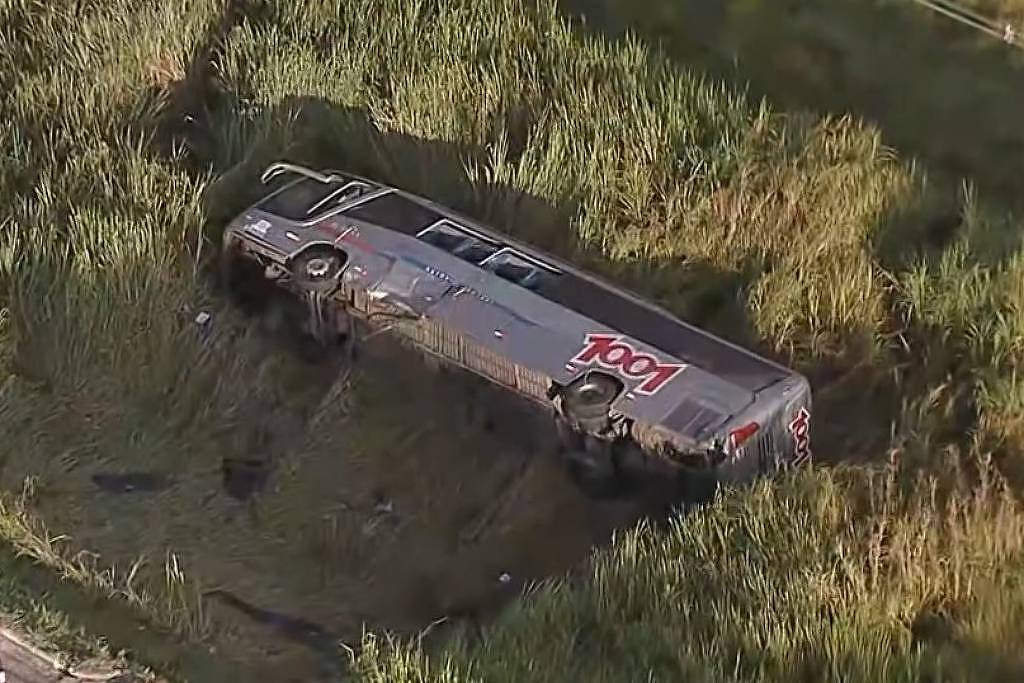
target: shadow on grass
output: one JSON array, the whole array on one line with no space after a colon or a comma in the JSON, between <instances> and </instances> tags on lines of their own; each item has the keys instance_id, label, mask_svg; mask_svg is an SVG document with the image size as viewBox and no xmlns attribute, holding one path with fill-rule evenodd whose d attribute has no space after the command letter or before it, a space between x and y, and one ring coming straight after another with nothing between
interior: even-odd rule
<instances>
[{"instance_id":1,"label":"shadow on grass","mask_svg":"<svg viewBox=\"0 0 1024 683\"><path fill-rule=\"evenodd\" d=\"M999 310L982 310L978 302L969 300L977 286L972 280L980 273L999 274L1024 243L1024 235L991 207L981 207L975 198L929 191L918 194L911 204L891 207L880 221L870 247L886 283L887 320L882 334L886 339L883 357L875 363L813 367L808 371L813 383L826 389L815 394L820 416L843 416L819 425L818 441L839 446L844 459L877 458L903 442L896 432L928 413L939 419L929 421L928 433L917 433L919 451L930 450L936 460L948 446L965 452L978 444L973 440L983 430L978 402L980 371L1001 359L990 340L979 337L978 330L998 320ZM915 291L923 271L932 289ZM985 441L986 447L1001 452L1003 447ZM885 429L885 424L893 424L893 433ZM918 462L925 467L936 463Z\"/></svg>"},{"instance_id":2,"label":"shadow on grass","mask_svg":"<svg viewBox=\"0 0 1024 683\"><path fill-rule=\"evenodd\" d=\"M789 0L782 2L727 0L716 4L691 0L559 0L564 12L602 35L620 39L627 30L653 45L658 45L685 66L749 90L750 97L765 98L784 109L810 110L820 114L854 114L878 125L887 143L923 160L956 182L968 176L981 188L1009 205L1024 206L1019 187L1024 168L1024 128L1020 124L1024 92L1019 86L1024 75L1024 52L960 25L912 3L851 0Z\"/></svg>"}]
</instances>

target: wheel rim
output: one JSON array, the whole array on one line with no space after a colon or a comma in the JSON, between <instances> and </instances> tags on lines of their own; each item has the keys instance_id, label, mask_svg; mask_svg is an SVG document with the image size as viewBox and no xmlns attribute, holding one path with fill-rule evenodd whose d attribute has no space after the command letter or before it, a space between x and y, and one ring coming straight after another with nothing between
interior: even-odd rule
<instances>
[{"instance_id":1,"label":"wheel rim","mask_svg":"<svg viewBox=\"0 0 1024 683\"><path fill-rule=\"evenodd\" d=\"M328 259L320 257L314 257L308 261L305 267L306 274L312 279L318 280L326 278L330 272L331 268L331 264Z\"/></svg>"},{"instance_id":2,"label":"wheel rim","mask_svg":"<svg viewBox=\"0 0 1024 683\"><path fill-rule=\"evenodd\" d=\"M608 379L599 374L588 374L580 380L578 384L571 388L570 401L578 407L589 409L603 406L611 402L617 390Z\"/></svg>"},{"instance_id":3,"label":"wheel rim","mask_svg":"<svg viewBox=\"0 0 1024 683\"><path fill-rule=\"evenodd\" d=\"M608 391L601 383L593 381L588 381L579 387L576 393L578 398L581 403L592 405L603 403L607 401L608 397Z\"/></svg>"}]
</instances>

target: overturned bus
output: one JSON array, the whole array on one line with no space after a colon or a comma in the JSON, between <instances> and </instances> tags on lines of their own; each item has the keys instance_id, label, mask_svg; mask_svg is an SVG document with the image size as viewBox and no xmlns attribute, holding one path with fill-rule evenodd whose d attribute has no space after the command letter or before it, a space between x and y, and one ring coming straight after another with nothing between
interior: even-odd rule
<instances>
[{"instance_id":1,"label":"overturned bus","mask_svg":"<svg viewBox=\"0 0 1024 683\"><path fill-rule=\"evenodd\" d=\"M324 344L353 339L356 321L384 327L444 362L470 371L550 409L574 474L597 490L629 468L711 478L714 482L737 483L810 461L810 385L804 376L691 325L633 293L424 198L360 176L279 162L269 166L262 175L263 185L277 185L228 224L223 239L223 267L231 283L242 270L307 302L309 332Z\"/></svg>"}]
</instances>

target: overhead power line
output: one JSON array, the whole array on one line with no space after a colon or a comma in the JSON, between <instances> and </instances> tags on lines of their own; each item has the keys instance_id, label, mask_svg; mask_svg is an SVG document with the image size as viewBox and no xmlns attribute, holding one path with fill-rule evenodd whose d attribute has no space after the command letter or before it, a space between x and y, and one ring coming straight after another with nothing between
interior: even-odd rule
<instances>
[{"instance_id":1,"label":"overhead power line","mask_svg":"<svg viewBox=\"0 0 1024 683\"><path fill-rule=\"evenodd\" d=\"M978 30L1009 44L1024 49L1024 40L1019 29L1011 23L1001 23L978 13L949 0L912 0L915 2L965 25Z\"/></svg>"}]
</instances>

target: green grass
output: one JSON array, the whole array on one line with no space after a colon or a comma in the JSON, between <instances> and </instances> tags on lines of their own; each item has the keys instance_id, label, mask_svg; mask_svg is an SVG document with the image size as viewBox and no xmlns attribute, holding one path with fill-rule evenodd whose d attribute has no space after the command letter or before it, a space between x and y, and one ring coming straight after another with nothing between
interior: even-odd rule
<instances>
[{"instance_id":1,"label":"green grass","mask_svg":"<svg viewBox=\"0 0 1024 683\"><path fill-rule=\"evenodd\" d=\"M828 473L806 474L725 498L714 508L701 512L661 533L643 527L624 535L612 551L598 555L586 583L570 585L562 581L544 585L475 641L459 640L427 659L422 652L373 636L353 659L363 681L564 681L678 680L723 681L838 680L850 681L1009 680L1020 675L1022 662L1011 644L1022 636L1019 618L1024 604L1015 590L1023 575L1019 560L1024 519L1009 494L998 487L963 491L941 502L934 501L929 481L901 493L891 473L841 469Z\"/></svg>"},{"instance_id":2,"label":"green grass","mask_svg":"<svg viewBox=\"0 0 1024 683\"><path fill-rule=\"evenodd\" d=\"M73 553L66 548L63 539L51 537L42 522L28 508L32 491L26 490L19 498L10 497L0 500L0 537L21 555L31 557L40 565L56 572L64 579L111 598L121 599L158 622L163 619L163 627L201 640L208 627L203 616L196 588L187 581L179 565L178 557L169 556L163 570L165 581L159 596L154 596L135 582L142 564L140 560L125 568L112 567L103 568L87 553ZM31 481L26 488L31 489Z\"/></svg>"},{"instance_id":3,"label":"green grass","mask_svg":"<svg viewBox=\"0 0 1024 683\"><path fill-rule=\"evenodd\" d=\"M984 16L998 22L1006 22L1014 24L1019 30L1021 21L1024 20L1024 4L1018 0L968 0L963 2L963 6L971 9Z\"/></svg>"},{"instance_id":4,"label":"green grass","mask_svg":"<svg viewBox=\"0 0 1024 683\"><path fill-rule=\"evenodd\" d=\"M1024 100L1014 91L1024 65L1024 50L1003 44L999 39L964 26L911 0L789 0L782 4L765 0L730 0L711 4L693 0L670 2L663 0L559 0L559 6L592 29L618 38L626 30L637 32L646 42L662 44L679 65L711 73L756 98L767 97L779 108L833 114L850 113L876 124L886 142L928 161L930 168L956 179L968 176L989 194L1020 207L1015 178L1020 175L1024 139L1015 120ZM958 0L957 4L975 9L993 19L1014 22L1019 32L1024 28L1022 4L1013 0Z\"/></svg>"},{"instance_id":5,"label":"green grass","mask_svg":"<svg viewBox=\"0 0 1024 683\"><path fill-rule=\"evenodd\" d=\"M323 23L335 10L282 9L269 26L245 23L224 56L224 77L239 103L216 121L217 149L226 149L242 109L276 106L299 94L321 100L320 135L334 155L493 220L510 229L529 230L548 246L612 261L604 265L668 304L684 308L690 294L679 287L688 272L735 275L751 300L747 310L755 334L773 346L814 356L875 349L885 316L883 278L874 270L873 240L921 190L921 178L893 160L875 133L842 120L773 119L766 109L750 110L738 95L680 72L663 60L651 60L639 42L615 49L599 41L583 41L547 11L532 16L514 5L499 3L498 8L457 6L438 14L412 2L404 14L388 5L346 6L339 23ZM530 197L543 207L526 222L512 213ZM380 129L375 153L367 155L361 127ZM431 142L431 152L416 155L405 136ZM332 55L317 56L316 43L331 44ZM407 156L422 156L415 165L401 162ZM825 285L840 289L823 296Z\"/></svg>"},{"instance_id":6,"label":"green grass","mask_svg":"<svg viewBox=\"0 0 1024 683\"><path fill-rule=\"evenodd\" d=\"M369 0L246 3L223 36L221 3L0 3L0 197L0 481L10 488L33 476L35 496L3 498L0 536L75 584L116 597L191 643L219 643L223 635L181 574L204 559L178 556L168 544L206 523L166 513L167 527L185 525L180 536L155 526L138 535L138 553L89 564L74 552L110 541L101 509L60 502L85 474L102 467L153 467L200 476L223 452L246 453L245 413L270 413L295 397L279 385L285 363L241 348L231 337L237 319L208 290L197 267L212 251L218 220L244 201L253 172L276 155L348 167L422 192L621 280L700 324L806 369L819 384L817 451L822 462L844 463L727 494L718 504L661 530L637 528L597 555L584 580L546 583L475 640L456 640L426 654L380 635L366 639L353 664L363 680L921 680L1001 680L1019 673L1023 516L1016 499L1024 434L1021 365L1024 311L1022 222L991 199L935 176L884 145L882 131L850 118L782 113L683 69L634 38L618 44L574 30L548 2ZM178 312L184 305L214 309L220 333L205 346ZM313 425L322 406L306 395L300 418ZM210 81L192 63L197 54L213 60ZM125 575L99 568L148 559ZM71 541L51 541L71 527Z\"/></svg>"},{"instance_id":7,"label":"green grass","mask_svg":"<svg viewBox=\"0 0 1024 683\"><path fill-rule=\"evenodd\" d=\"M111 659L111 653L101 634L89 633L64 612L51 596L37 594L27 586L19 560L11 549L5 547L0 552L0 609L3 616L0 624L32 633L36 642L47 651L56 652L63 656L79 659L98 658Z\"/></svg>"}]
</instances>

